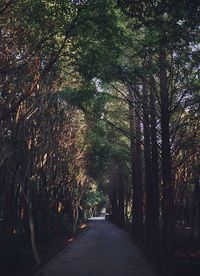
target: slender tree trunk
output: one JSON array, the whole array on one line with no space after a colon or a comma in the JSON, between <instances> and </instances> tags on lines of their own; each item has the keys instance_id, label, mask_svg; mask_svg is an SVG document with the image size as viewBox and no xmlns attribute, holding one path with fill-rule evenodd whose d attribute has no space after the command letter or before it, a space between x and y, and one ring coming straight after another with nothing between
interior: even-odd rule
<instances>
[{"instance_id":1,"label":"slender tree trunk","mask_svg":"<svg viewBox=\"0 0 200 276\"><path fill-rule=\"evenodd\" d=\"M153 215L152 222L152 239L154 242L154 250L153 257L155 261L157 261L159 257L160 240L159 233L159 177L158 156L158 151L157 136L156 121L156 117L155 96L155 86L153 77L151 77L150 82L150 121L151 143L151 155L152 167L151 172L152 178L151 183L152 187L152 191L153 191L151 196L152 204L152 211Z\"/></svg>"},{"instance_id":2,"label":"slender tree trunk","mask_svg":"<svg viewBox=\"0 0 200 276\"><path fill-rule=\"evenodd\" d=\"M196 217L196 196L194 195L192 196L191 209L191 216L190 223L191 227L190 236L191 242L194 242L195 236Z\"/></svg>"},{"instance_id":3,"label":"slender tree trunk","mask_svg":"<svg viewBox=\"0 0 200 276\"><path fill-rule=\"evenodd\" d=\"M200 167L198 163L198 158L194 158L193 164L194 162L193 169L193 175L195 186L195 196L197 208L197 220L198 236L198 241L200 245Z\"/></svg>"},{"instance_id":4,"label":"slender tree trunk","mask_svg":"<svg viewBox=\"0 0 200 276\"><path fill-rule=\"evenodd\" d=\"M15 215L14 196L15 192L14 187L15 189L15 177L8 174L7 175L6 179L5 177L6 185L4 195L4 211L6 215L5 216L5 238L7 241L8 242L12 242L13 240L14 235L13 233L14 229Z\"/></svg>"},{"instance_id":5,"label":"slender tree trunk","mask_svg":"<svg viewBox=\"0 0 200 276\"><path fill-rule=\"evenodd\" d=\"M73 233L76 233L78 220L79 216L79 212L78 205L76 202L73 207Z\"/></svg>"},{"instance_id":6,"label":"slender tree trunk","mask_svg":"<svg viewBox=\"0 0 200 276\"><path fill-rule=\"evenodd\" d=\"M111 212L111 220L115 223L116 223L118 219L118 214L117 216L118 211L117 196L118 196L117 192L118 178L117 174L116 165L114 161L113 160L111 167L110 184L110 194Z\"/></svg>"},{"instance_id":7,"label":"slender tree trunk","mask_svg":"<svg viewBox=\"0 0 200 276\"><path fill-rule=\"evenodd\" d=\"M38 252L36 247L35 238L35 232L33 218L32 214L30 209L28 210L29 222L30 232L31 240L31 244L33 252L34 257L37 263L37 264L41 264L41 260L40 260Z\"/></svg>"},{"instance_id":8,"label":"slender tree trunk","mask_svg":"<svg viewBox=\"0 0 200 276\"><path fill-rule=\"evenodd\" d=\"M135 238L141 243L143 242L143 191L142 170L142 160L141 137L141 128L139 114L139 108L137 107L134 108L138 110L134 110L132 105L130 103L129 107L130 121L131 147L131 160L132 188L132 233ZM130 99L132 99L132 91L129 91L130 95Z\"/></svg>"},{"instance_id":9,"label":"slender tree trunk","mask_svg":"<svg viewBox=\"0 0 200 276\"><path fill-rule=\"evenodd\" d=\"M164 260L164 271L166 275L173 276L173 260L174 246L173 248L174 242L174 205L173 198L174 194L172 182L172 168L171 161L170 142L170 138L169 121L170 117L168 87L167 80L167 76L166 51L163 44L160 49L160 55L159 59L160 65L160 87L161 109L161 129L162 133L161 135L162 143L161 147L162 167L163 192L163 238Z\"/></svg>"},{"instance_id":10,"label":"slender tree trunk","mask_svg":"<svg viewBox=\"0 0 200 276\"><path fill-rule=\"evenodd\" d=\"M30 235L31 245L33 253L34 258L37 264L41 264L41 260L40 260L36 245L35 238L35 233L33 217L32 212L30 205L29 200L27 196L22 189L22 193L24 200L24 204L25 204L24 208L26 209L27 213L27 217L30 231Z\"/></svg>"},{"instance_id":11,"label":"slender tree trunk","mask_svg":"<svg viewBox=\"0 0 200 276\"><path fill-rule=\"evenodd\" d=\"M120 227L124 227L125 222L124 205L124 188L123 177L120 173L119 171L119 175L118 192L118 198L119 206L118 210L119 208L119 213L118 218L119 216L119 221L118 223Z\"/></svg>"},{"instance_id":12,"label":"slender tree trunk","mask_svg":"<svg viewBox=\"0 0 200 276\"><path fill-rule=\"evenodd\" d=\"M154 204L153 198L154 188L152 184L152 170L151 149L150 131L149 108L149 94L147 90L146 78L143 78L143 115L144 137L144 149L145 181L145 196L146 194L145 201L145 249L149 258L153 258L155 252L154 247L155 242L156 244L154 233L154 223L152 223L154 219L154 208L153 204Z\"/></svg>"}]
</instances>

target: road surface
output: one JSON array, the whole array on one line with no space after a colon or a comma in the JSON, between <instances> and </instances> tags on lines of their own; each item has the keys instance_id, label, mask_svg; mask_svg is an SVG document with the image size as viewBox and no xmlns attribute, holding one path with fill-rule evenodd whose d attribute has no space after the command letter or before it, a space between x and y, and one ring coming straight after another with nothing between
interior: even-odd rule
<instances>
[{"instance_id":1,"label":"road surface","mask_svg":"<svg viewBox=\"0 0 200 276\"><path fill-rule=\"evenodd\" d=\"M155 276L157 275L152 269L138 248L130 240L128 234L104 219L95 218L90 221L87 231L86 230L76 239L55 257L40 271L35 275L40 276Z\"/></svg>"}]
</instances>

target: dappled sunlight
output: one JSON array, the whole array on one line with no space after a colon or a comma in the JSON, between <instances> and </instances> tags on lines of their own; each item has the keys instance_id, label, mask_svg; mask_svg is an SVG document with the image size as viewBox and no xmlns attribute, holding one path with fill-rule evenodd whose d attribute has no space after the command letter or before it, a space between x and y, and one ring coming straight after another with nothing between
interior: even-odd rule
<instances>
[{"instance_id":1,"label":"dappled sunlight","mask_svg":"<svg viewBox=\"0 0 200 276\"><path fill-rule=\"evenodd\" d=\"M75 239L73 238L71 238L67 241L70 242L71 242Z\"/></svg>"},{"instance_id":2,"label":"dappled sunlight","mask_svg":"<svg viewBox=\"0 0 200 276\"><path fill-rule=\"evenodd\" d=\"M72 237L71 238L65 241L65 245L67 245L72 242L72 241L76 238Z\"/></svg>"},{"instance_id":3,"label":"dappled sunlight","mask_svg":"<svg viewBox=\"0 0 200 276\"><path fill-rule=\"evenodd\" d=\"M83 229L86 228L87 225L85 223L81 223L79 226L79 229Z\"/></svg>"},{"instance_id":4,"label":"dappled sunlight","mask_svg":"<svg viewBox=\"0 0 200 276\"><path fill-rule=\"evenodd\" d=\"M66 244L70 243L71 241L72 243L75 238L73 237L71 238L70 239L66 241Z\"/></svg>"}]
</instances>

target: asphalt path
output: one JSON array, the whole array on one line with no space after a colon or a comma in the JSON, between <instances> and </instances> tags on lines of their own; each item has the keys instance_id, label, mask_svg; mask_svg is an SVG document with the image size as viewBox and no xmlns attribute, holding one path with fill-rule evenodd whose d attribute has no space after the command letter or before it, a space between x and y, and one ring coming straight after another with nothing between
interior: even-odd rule
<instances>
[{"instance_id":1,"label":"asphalt path","mask_svg":"<svg viewBox=\"0 0 200 276\"><path fill-rule=\"evenodd\" d=\"M145 259L141 251L134 244L127 233L102 218L91 219L87 229L83 231L80 235L46 265L42 270L38 272L36 276L157 276L150 265Z\"/></svg>"}]
</instances>

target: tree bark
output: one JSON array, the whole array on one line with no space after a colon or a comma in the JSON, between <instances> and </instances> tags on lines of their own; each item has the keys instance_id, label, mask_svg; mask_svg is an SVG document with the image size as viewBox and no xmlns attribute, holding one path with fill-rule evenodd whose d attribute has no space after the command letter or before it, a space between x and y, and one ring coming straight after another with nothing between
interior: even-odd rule
<instances>
[{"instance_id":1,"label":"tree bark","mask_svg":"<svg viewBox=\"0 0 200 276\"><path fill-rule=\"evenodd\" d=\"M139 109L136 105L134 111L133 105L129 104L130 123L131 145L131 164L132 186L132 235L140 242L138 243L143 243L143 190L142 169L142 160L141 137L141 128L139 114ZM129 91L131 100L133 98L132 91Z\"/></svg>"},{"instance_id":2,"label":"tree bark","mask_svg":"<svg viewBox=\"0 0 200 276\"><path fill-rule=\"evenodd\" d=\"M152 191L153 191L151 195L152 205L152 211L153 215L152 220L152 240L154 241L154 245L153 258L156 262L157 260L158 262L160 245L159 228L159 187L159 177L158 156L158 148L157 139L156 118L155 96L155 90L156 90L154 81L153 77L150 77L150 121L151 143L151 166L152 166L151 170L152 180L151 179Z\"/></svg>"},{"instance_id":3,"label":"tree bark","mask_svg":"<svg viewBox=\"0 0 200 276\"><path fill-rule=\"evenodd\" d=\"M144 76L142 80L143 84L143 116L144 148L145 181L145 193L146 197L144 198L146 199L145 203L145 250L149 258L154 259L155 257L157 247L154 247L157 242L157 238L159 238L154 235L155 226L154 217L156 214L154 214L155 210L154 193L154 188L152 174L152 167L151 144L151 135L152 137L150 126L150 121L149 94L147 90L147 86L146 79Z\"/></svg>"},{"instance_id":4,"label":"tree bark","mask_svg":"<svg viewBox=\"0 0 200 276\"><path fill-rule=\"evenodd\" d=\"M167 76L167 69L166 51L164 45L160 46L160 54L159 58L160 68L160 88L161 110L161 135L162 143L161 147L162 169L163 191L163 238L164 260L164 272L168 275L173 276L173 260L174 246L173 248L174 240L174 202L173 200L174 194L172 182L172 167L171 163L170 140L170 135L169 122L170 118L169 103L168 83Z\"/></svg>"}]
</instances>

